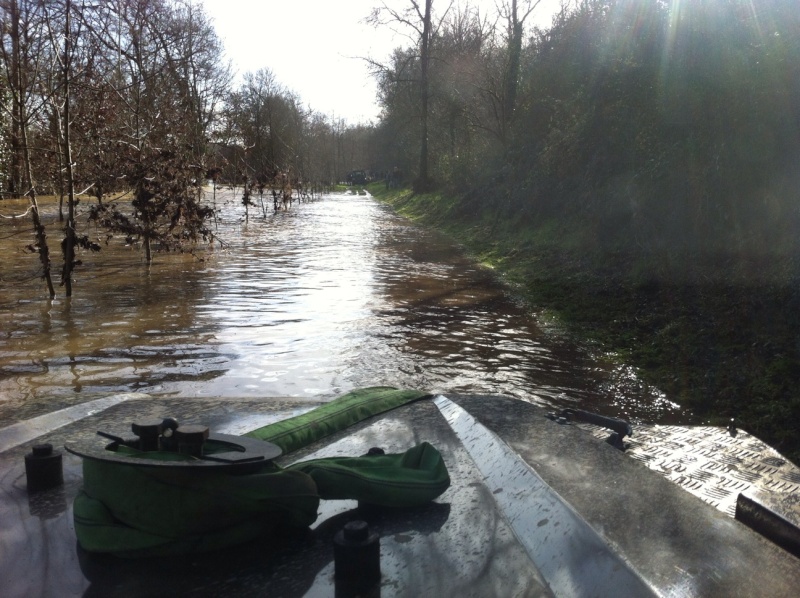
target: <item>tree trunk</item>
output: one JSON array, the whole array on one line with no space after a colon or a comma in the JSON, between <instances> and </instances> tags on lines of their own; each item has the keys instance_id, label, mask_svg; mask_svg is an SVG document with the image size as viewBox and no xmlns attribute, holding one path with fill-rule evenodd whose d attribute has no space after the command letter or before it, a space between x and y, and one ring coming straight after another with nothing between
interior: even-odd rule
<instances>
[{"instance_id":1,"label":"tree trunk","mask_svg":"<svg viewBox=\"0 0 800 598\"><path fill-rule=\"evenodd\" d=\"M151 240L149 235L150 234L146 233L144 235L144 242L146 258L146 262L149 266L152 262Z\"/></svg>"},{"instance_id":2,"label":"tree trunk","mask_svg":"<svg viewBox=\"0 0 800 598\"><path fill-rule=\"evenodd\" d=\"M420 63L421 70L420 83L421 117L421 133L419 169L418 178L414 188L418 191L425 192L430 186L430 182L428 164L429 160L428 151L428 129L429 83L428 73L430 56L431 16L432 0L426 0L421 42Z\"/></svg>"},{"instance_id":3,"label":"tree trunk","mask_svg":"<svg viewBox=\"0 0 800 598\"><path fill-rule=\"evenodd\" d=\"M502 115L501 132L503 143L507 143L507 139L516 104L522 44L523 24L518 15L517 0L512 0L511 11L509 18L509 53L504 85L504 98Z\"/></svg>"},{"instance_id":4,"label":"tree trunk","mask_svg":"<svg viewBox=\"0 0 800 598\"><path fill-rule=\"evenodd\" d=\"M429 188L430 184L428 164L429 160L428 135L429 89L429 71L431 24L431 16L432 0L426 0L422 34L420 41L420 106L421 128L419 167L418 177L414 185L415 191L424 192Z\"/></svg>"},{"instance_id":5,"label":"tree trunk","mask_svg":"<svg viewBox=\"0 0 800 598\"><path fill-rule=\"evenodd\" d=\"M67 297L72 297L72 286L71 275L74 268L76 239L75 222L75 193L73 164L71 148L70 127L71 112L70 107L70 76L71 58L70 54L71 22L71 0L66 0L66 7L64 53L63 71L64 99L63 135L64 155L66 166L68 201L68 215L65 229L64 250L64 262L62 274L62 283L65 287Z\"/></svg>"},{"instance_id":6,"label":"tree trunk","mask_svg":"<svg viewBox=\"0 0 800 598\"><path fill-rule=\"evenodd\" d=\"M39 256L43 269L43 277L46 283L50 298L55 297L55 290L53 286L51 274L51 265L45 227L41 222L31 164L27 132L27 116L24 95L21 56L19 25L20 16L17 2L12 2L11 8L12 16L12 59L14 79L10 86L12 94L14 120L18 128L19 139L21 146L22 164L25 178L24 185L17 181L20 187L14 191L18 194L22 187L26 187L31 206L31 213Z\"/></svg>"},{"instance_id":7,"label":"tree trunk","mask_svg":"<svg viewBox=\"0 0 800 598\"><path fill-rule=\"evenodd\" d=\"M59 222L64 222L64 204L65 192L64 179L61 175L64 171L64 155L62 138L63 134L62 131L61 114L54 100L53 116L56 122L57 132L54 141L54 147L58 171L58 192L59 196L58 211L58 218Z\"/></svg>"},{"instance_id":8,"label":"tree trunk","mask_svg":"<svg viewBox=\"0 0 800 598\"><path fill-rule=\"evenodd\" d=\"M11 38L12 50L10 60L10 74L9 81L14 101L12 112L10 137L11 153L8 187L12 197L18 198L23 196L23 176L24 166L22 132L23 123L22 116L19 111L23 95L21 87L23 80L22 76L20 38L20 21L21 17L18 2L14 0L9 5L9 18L11 25Z\"/></svg>"},{"instance_id":9,"label":"tree trunk","mask_svg":"<svg viewBox=\"0 0 800 598\"><path fill-rule=\"evenodd\" d=\"M20 129L22 138L23 154L23 160L29 199L30 199L32 219L36 236L38 251L43 270L43 277L46 282L50 298L55 297L55 290L52 282L51 271L51 263L49 255L49 249L46 239L47 237L44 225L41 222L30 160L27 135L27 127L24 123ZM24 114L25 110L23 106L20 113Z\"/></svg>"}]
</instances>

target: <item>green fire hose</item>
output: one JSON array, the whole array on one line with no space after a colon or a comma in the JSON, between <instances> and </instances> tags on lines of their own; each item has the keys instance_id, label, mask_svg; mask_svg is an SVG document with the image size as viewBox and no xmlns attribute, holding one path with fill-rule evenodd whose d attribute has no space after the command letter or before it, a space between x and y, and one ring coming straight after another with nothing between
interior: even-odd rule
<instances>
[{"instance_id":1,"label":"green fire hose","mask_svg":"<svg viewBox=\"0 0 800 598\"><path fill-rule=\"evenodd\" d=\"M264 536L279 525L306 527L315 522L320 499L353 499L376 505L399 507L421 505L433 500L448 488L450 481L444 461L438 451L428 443L422 443L403 453L317 459L298 463L283 469L270 461L246 475L237 475L224 471L148 467L137 464L140 458L174 460L176 454L157 451L132 456L131 463L90 459L83 460L84 486L74 501L74 522L79 543L87 551L130 557L184 554L216 550ZM383 386L356 390L307 413L250 432L246 436L277 444L286 454L370 417L431 395Z\"/></svg>"}]
</instances>

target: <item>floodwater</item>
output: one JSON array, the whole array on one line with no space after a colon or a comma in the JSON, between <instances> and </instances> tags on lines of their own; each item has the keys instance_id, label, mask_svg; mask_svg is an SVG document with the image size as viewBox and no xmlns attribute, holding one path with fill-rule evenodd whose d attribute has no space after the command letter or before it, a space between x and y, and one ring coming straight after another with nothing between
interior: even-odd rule
<instances>
[{"instance_id":1,"label":"floodwater","mask_svg":"<svg viewBox=\"0 0 800 598\"><path fill-rule=\"evenodd\" d=\"M492 272L471 262L453 241L409 223L367 195L332 194L276 212L251 207L247 223L240 197L230 190L217 190L213 200L218 209L217 232L225 247L201 248L193 254L158 253L149 268L141 251L90 227L86 230L104 246L100 253L84 255L74 277L74 298L48 300L36 255L24 250L32 241L30 218L0 221L0 426L118 391L142 391L158 397L302 397L328 399L359 386L385 385L448 393L497 393L561 407L572 406L649 422L679 421L688 415L661 393L639 382L633 370L541 323L535 311L516 304ZM56 270L60 265L60 228L49 205L46 218ZM0 215L24 212L25 202L2 201Z\"/></svg>"}]
</instances>

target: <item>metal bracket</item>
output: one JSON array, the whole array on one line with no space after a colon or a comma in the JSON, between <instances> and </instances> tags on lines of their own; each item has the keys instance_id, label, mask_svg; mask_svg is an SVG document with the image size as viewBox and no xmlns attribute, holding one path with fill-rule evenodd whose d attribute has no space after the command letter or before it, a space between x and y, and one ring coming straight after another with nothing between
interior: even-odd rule
<instances>
[{"instance_id":1,"label":"metal bracket","mask_svg":"<svg viewBox=\"0 0 800 598\"><path fill-rule=\"evenodd\" d=\"M574 421L586 423L606 428L612 430L611 434L605 441L618 449L623 451L627 448L623 441L624 437L633 435L632 427L629 422L621 419L601 415L586 411L575 409L563 409L559 414L551 413L547 415L548 418L562 425L566 425Z\"/></svg>"}]
</instances>

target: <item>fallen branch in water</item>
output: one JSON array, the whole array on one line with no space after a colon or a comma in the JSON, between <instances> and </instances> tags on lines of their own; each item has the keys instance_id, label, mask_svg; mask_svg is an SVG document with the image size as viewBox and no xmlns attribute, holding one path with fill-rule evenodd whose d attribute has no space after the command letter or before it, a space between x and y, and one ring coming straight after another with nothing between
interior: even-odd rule
<instances>
[{"instance_id":1,"label":"fallen branch in water","mask_svg":"<svg viewBox=\"0 0 800 598\"><path fill-rule=\"evenodd\" d=\"M33 206L29 206L27 210L23 214L17 215L12 215L8 216L0 213L0 217L7 219L12 220L19 218L22 218L26 216L31 212Z\"/></svg>"}]
</instances>

